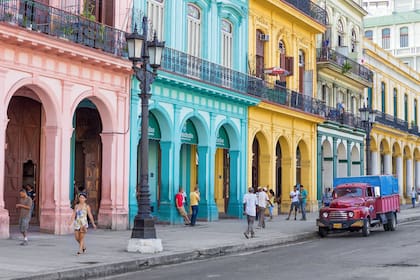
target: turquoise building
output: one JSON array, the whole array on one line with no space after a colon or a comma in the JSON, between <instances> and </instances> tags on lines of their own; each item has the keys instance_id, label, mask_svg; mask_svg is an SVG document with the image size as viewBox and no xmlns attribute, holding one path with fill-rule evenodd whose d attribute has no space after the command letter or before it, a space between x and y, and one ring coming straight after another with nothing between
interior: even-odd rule
<instances>
[{"instance_id":1,"label":"turquoise building","mask_svg":"<svg viewBox=\"0 0 420 280\"><path fill-rule=\"evenodd\" d=\"M236 0L224 1L198 0L193 1L179 0L143 0L134 2L133 13L133 23L140 23L143 15L148 15L150 28L155 31L159 39L166 42L166 47L161 68L151 90L149 129L149 184L151 193L152 213L160 221L172 223L181 223L182 219L177 212L173 198L181 186L188 193L197 185L201 194L198 217L208 221L218 220L220 216L242 217L242 197L246 190L248 107L256 105L259 101L257 97L246 94L252 78L244 74L247 68L247 46L248 10L247 1ZM131 226L137 212L136 189L140 159L139 148L141 116L138 81L133 79L131 95L131 125L129 197L129 217Z\"/></svg>"}]
</instances>

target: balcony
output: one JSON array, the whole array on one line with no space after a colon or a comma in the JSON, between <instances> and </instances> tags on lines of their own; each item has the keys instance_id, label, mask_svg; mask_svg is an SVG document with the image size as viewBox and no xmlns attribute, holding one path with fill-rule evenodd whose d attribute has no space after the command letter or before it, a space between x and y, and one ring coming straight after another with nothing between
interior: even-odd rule
<instances>
[{"instance_id":1,"label":"balcony","mask_svg":"<svg viewBox=\"0 0 420 280\"><path fill-rule=\"evenodd\" d=\"M362 123L360 117L350 112L340 112L340 110L334 107L326 106L325 112L326 112L325 118L330 121L338 123L342 125L344 125L355 128L363 129Z\"/></svg>"},{"instance_id":2,"label":"balcony","mask_svg":"<svg viewBox=\"0 0 420 280\"><path fill-rule=\"evenodd\" d=\"M292 91L286 88L269 83L259 78L245 74L187 54L170 48L165 48L162 61L161 70L193 79L218 87L226 88L232 91L242 94L249 95L271 102L308 113L324 116L324 107L321 101L297 92Z\"/></svg>"},{"instance_id":3,"label":"balcony","mask_svg":"<svg viewBox=\"0 0 420 280\"><path fill-rule=\"evenodd\" d=\"M394 128L404 132L410 133L415 132L415 131L408 127L408 122L404 120L397 118L392 115L387 114L382 112L378 110L374 110L375 118L375 122Z\"/></svg>"},{"instance_id":4,"label":"balcony","mask_svg":"<svg viewBox=\"0 0 420 280\"><path fill-rule=\"evenodd\" d=\"M64 39L78 44L103 51L118 56L126 56L126 51L125 32L97 22L89 20L81 16L69 13L51 6L45 5L34 1L24 0L8 0L0 2L0 22L3 22L33 31Z\"/></svg>"},{"instance_id":5,"label":"balcony","mask_svg":"<svg viewBox=\"0 0 420 280\"><path fill-rule=\"evenodd\" d=\"M356 76L365 82L367 86L371 86L373 79L373 72L364 66L332 49L328 48L317 48L317 61L318 65L327 63L335 66L342 74L350 73Z\"/></svg>"},{"instance_id":6,"label":"balcony","mask_svg":"<svg viewBox=\"0 0 420 280\"><path fill-rule=\"evenodd\" d=\"M286 2L292 5L302 12L310 17L319 23L323 25L326 25L327 14L325 10L311 1L312 0L284 0L284 2Z\"/></svg>"}]
</instances>

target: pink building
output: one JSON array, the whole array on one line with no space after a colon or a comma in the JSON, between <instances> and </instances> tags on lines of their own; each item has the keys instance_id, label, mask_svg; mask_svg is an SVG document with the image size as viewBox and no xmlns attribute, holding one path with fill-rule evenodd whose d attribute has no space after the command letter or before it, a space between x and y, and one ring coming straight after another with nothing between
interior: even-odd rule
<instances>
[{"instance_id":1,"label":"pink building","mask_svg":"<svg viewBox=\"0 0 420 280\"><path fill-rule=\"evenodd\" d=\"M122 30L126 30L127 19L120 11L130 11L127 1L88 1L93 5L89 13L99 21L110 26L105 26L71 14L61 9L64 1L53 0L36 2L12 0L0 2L0 94L1 98L0 113L0 164L0 199L0 238L9 238L10 226L17 223L17 212L15 208L22 185L29 184L34 186L36 193L35 208L31 223L39 225L40 230L57 234L64 234L72 232L70 224L71 206L75 192L75 186L84 187L88 194L88 201L100 226L115 229L126 229L128 224L129 118L131 63L123 58L125 39Z\"/></svg>"}]
</instances>

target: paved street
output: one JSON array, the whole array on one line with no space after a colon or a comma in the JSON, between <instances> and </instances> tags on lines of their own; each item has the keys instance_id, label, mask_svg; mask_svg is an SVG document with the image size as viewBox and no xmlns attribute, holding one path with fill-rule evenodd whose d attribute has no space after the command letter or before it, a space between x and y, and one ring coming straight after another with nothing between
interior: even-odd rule
<instances>
[{"instance_id":1,"label":"paved street","mask_svg":"<svg viewBox=\"0 0 420 280\"><path fill-rule=\"evenodd\" d=\"M420 279L420 261L419 257L420 243L420 222L408 222L399 226L398 230L394 232L386 232L378 228L372 232L371 236L365 238L359 233L331 235L325 239L318 239L307 241L292 245L276 246L253 252L247 252L209 260L193 262L184 264L160 267L106 279L145 279L149 280L160 279L185 280L206 279L238 279L245 280L266 279L292 279L355 280Z\"/></svg>"},{"instance_id":2,"label":"paved street","mask_svg":"<svg viewBox=\"0 0 420 280\"><path fill-rule=\"evenodd\" d=\"M199 222L198 226L193 228L181 225L157 225L157 234L162 240L164 251L157 254L147 254L129 253L125 250L132 231L117 231L103 230L89 231L87 238L87 253L76 257L77 246L72 235L59 236L31 231L29 237L29 245L24 247L18 245L20 236L18 233L12 233L12 238L7 240L0 240L0 279L43 279L86 279L94 277L104 277L157 267L167 264L177 264L197 260L208 260L213 257L242 253L252 250L264 249L296 242L300 242L310 239L317 239L320 247L310 247L292 257L293 261L297 258L306 258L307 254L323 254L319 248L327 246L338 246L333 243L341 240L337 237L333 236L325 241L317 238L315 220L318 213L308 213L308 221L285 221L285 214L274 218L272 222L267 222L267 228L263 230L258 230L254 239L246 239L243 235L246 225L245 220L223 220L212 222ZM384 244L393 244L389 237L406 232L405 227L395 233L384 234L382 230L375 232L368 239L344 237L343 240L355 240L364 244L374 242L379 237ZM403 209L398 217L400 222L406 222L420 219L420 207L414 209L410 208ZM283 264L289 263L278 256L274 258ZM295 251L282 253L281 256L293 255ZM400 238L408 243L409 236ZM277 270L279 266L277 262L274 266Z\"/></svg>"}]
</instances>

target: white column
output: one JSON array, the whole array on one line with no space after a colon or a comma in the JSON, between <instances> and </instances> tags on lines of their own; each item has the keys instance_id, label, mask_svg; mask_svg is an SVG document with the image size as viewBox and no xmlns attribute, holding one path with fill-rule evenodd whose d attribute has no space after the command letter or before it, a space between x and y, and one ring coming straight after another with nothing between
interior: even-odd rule
<instances>
[{"instance_id":1,"label":"white column","mask_svg":"<svg viewBox=\"0 0 420 280\"><path fill-rule=\"evenodd\" d=\"M372 175L376 175L380 174L379 164L378 166L379 158L378 160L379 153L376 151L372 151L371 154L371 160L370 165L371 163L371 169Z\"/></svg>"},{"instance_id":2,"label":"white column","mask_svg":"<svg viewBox=\"0 0 420 280\"><path fill-rule=\"evenodd\" d=\"M420 187L420 161L416 160L415 163L415 185L416 189L419 189Z\"/></svg>"},{"instance_id":3,"label":"white column","mask_svg":"<svg viewBox=\"0 0 420 280\"><path fill-rule=\"evenodd\" d=\"M392 158L391 154L388 154L384 155L384 174L392 174Z\"/></svg>"},{"instance_id":4,"label":"white column","mask_svg":"<svg viewBox=\"0 0 420 280\"><path fill-rule=\"evenodd\" d=\"M397 158L396 156L396 171L398 180L399 192L401 198L403 198L404 197L403 192L403 167L402 156L398 156Z\"/></svg>"},{"instance_id":5,"label":"white column","mask_svg":"<svg viewBox=\"0 0 420 280\"><path fill-rule=\"evenodd\" d=\"M413 186L413 164L412 159L407 159L406 162L406 193L408 197L411 193L411 190Z\"/></svg>"}]
</instances>

